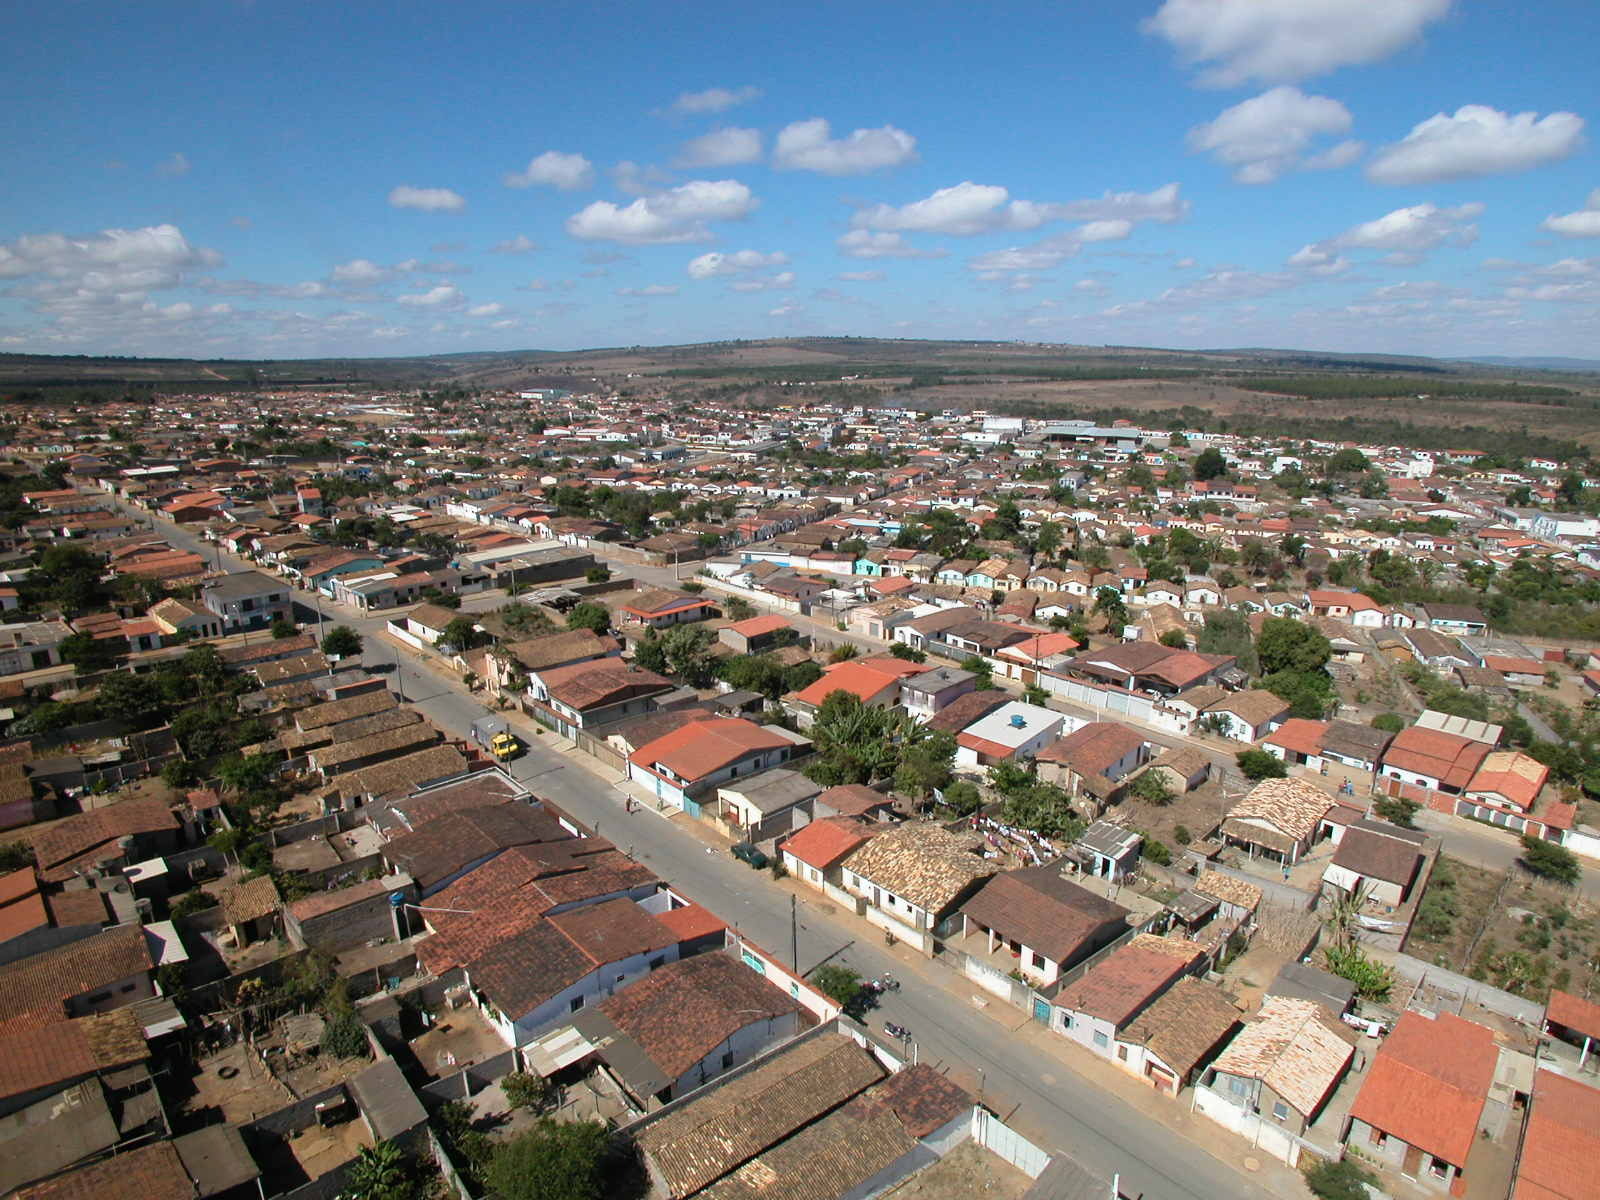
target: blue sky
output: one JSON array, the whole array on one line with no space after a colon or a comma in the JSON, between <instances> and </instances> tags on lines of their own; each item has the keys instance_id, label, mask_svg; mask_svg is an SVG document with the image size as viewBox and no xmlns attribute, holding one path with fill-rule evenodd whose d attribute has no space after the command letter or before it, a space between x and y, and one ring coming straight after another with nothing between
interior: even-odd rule
<instances>
[{"instance_id":1,"label":"blue sky","mask_svg":"<svg viewBox=\"0 0 1600 1200\"><path fill-rule=\"evenodd\" d=\"M12 23L1 89L7 185L0 211L0 351L218 356L396 355L830 334L1212 347L1248 345L1419 354L1597 355L1600 344L1600 167L1594 151L1600 4L1557 0L1526 8L1441 0L1149 0L1115 4L305 4L56 3Z\"/></svg>"}]
</instances>

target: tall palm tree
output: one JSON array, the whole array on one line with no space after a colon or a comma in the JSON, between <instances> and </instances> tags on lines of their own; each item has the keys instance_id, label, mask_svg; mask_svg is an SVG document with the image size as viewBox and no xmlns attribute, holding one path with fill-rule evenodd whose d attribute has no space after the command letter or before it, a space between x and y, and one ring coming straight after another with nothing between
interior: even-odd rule
<instances>
[{"instance_id":1,"label":"tall palm tree","mask_svg":"<svg viewBox=\"0 0 1600 1200\"><path fill-rule=\"evenodd\" d=\"M347 1175L348 1192L359 1200L392 1200L403 1193L407 1181L405 1155L392 1141L381 1141L372 1146L362 1147L352 1162Z\"/></svg>"}]
</instances>

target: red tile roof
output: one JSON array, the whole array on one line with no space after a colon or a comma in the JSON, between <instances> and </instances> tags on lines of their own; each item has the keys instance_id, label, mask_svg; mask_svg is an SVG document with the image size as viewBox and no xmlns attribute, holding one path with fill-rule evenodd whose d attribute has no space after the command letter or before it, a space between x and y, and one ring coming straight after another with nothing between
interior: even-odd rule
<instances>
[{"instance_id":1,"label":"red tile roof","mask_svg":"<svg viewBox=\"0 0 1600 1200\"><path fill-rule=\"evenodd\" d=\"M777 632L791 627L788 619L778 614L768 614L753 617L732 623L726 627L731 631L749 638Z\"/></svg>"},{"instance_id":2,"label":"red tile roof","mask_svg":"<svg viewBox=\"0 0 1600 1200\"><path fill-rule=\"evenodd\" d=\"M692 722L643 745L630 756L631 761L647 769L658 763L669 769L681 779L693 782L759 751L781 748L790 744L788 740L749 721L737 718Z\"/></svg>"},{"instance_id":3,"label":"red tile roof","mask_svg":"<svg viewBox=\"0 0 1600 1200\"><path fill-rule=\"evenodd\" d=\"M1478 1131L1479 1121L1499 1059L1493 1033L1483 1026L1444 1012L1433 1020L1415 1011L1405 1012L1380 1048L1351 1110L1350 1116L1458 1167L1464 1166Z\"/></svg>"},{"instance_id":4,"label":"red tile roof","mask_svg":"<svg viewBox=\"0 0 1600 1200\"><path fill-rule=\"evenodd\" d=\"M795 696L796 701L820 707L831 692L843 690L865 702L870 700L898 680L925 672L932 667L893 658L869 658L847 661L827 669L824 675Z\"/></svg>"},{"instance_id":5,"label":"red tile roof","mask_svg":"<svg viewBox=\"0 0 1600 1200\"><path fill-rule=\"evenodd\" d=\"M695 903L689 903L657 915L657 920L677 936L680 943L707 936L727 928L727 924L710 911Z\"/></svg>"},{"instance_id":6,"label":"red tile roof","mask_svg":"<svg viewBox=\"0 0 1600 1200\"><path fill-rule=\"evenodd\" d=\"M1546 1019L1567 1029L1600 1040L1600 1005L1563 991L1552 990L1547 1003Z\"/></svg>"},{"instance_id":7,"label":"red tile roof","mask_svg":"<svg viewBox=\"0 0 1600 1200\"><path fill-rule=\"evenodd\" d=\"M783 842L780 848L802 862L819 870L826 871L847 856L871 837L875 831L869 826L850 818L825 818L812 822Z\"/></svg>"},{"instance_id":8,"label":"red tile roof","mask_svg":"<svg viewBox=\"0 0 1600 1200\"><path fill-rule=\"evenodd\" d=\"M1490 746L1455 735L1413 725L1401 731L1384 754L1383 765L1439 780L1443 786L1459 790L1468 786L1474 772L1492 750Z\"/></svg>"},{"instance_id":9,"label":"red tile roof","mask_svg":"<svg viewBox=\"0 0 1600 1200\"><path fill-rule=\"evenodd\" d=\"M1512 1200L1582 1200L1595 1194L1594 1165L1600 1161L1600 1089L1543 1069L1536 1076Z\"/></svg>"}]
</instances>

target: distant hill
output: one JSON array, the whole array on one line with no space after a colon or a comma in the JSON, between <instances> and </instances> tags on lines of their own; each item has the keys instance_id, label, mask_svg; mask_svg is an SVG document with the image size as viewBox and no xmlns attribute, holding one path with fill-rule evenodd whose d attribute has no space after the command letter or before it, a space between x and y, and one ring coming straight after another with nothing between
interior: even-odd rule
<instances>
[{"instance_id":1,"label":"distant hill","mask_svg":"<svg viewBox=\"0 0 1600 1200\"><path fill-rule=\"evenodd\" d=\"M1600 360L1558 357L1523 357L1481 356L1452 361L1458 361L1493 366L1571 372L1600 372Z\"/></svg>"}]
</instances>

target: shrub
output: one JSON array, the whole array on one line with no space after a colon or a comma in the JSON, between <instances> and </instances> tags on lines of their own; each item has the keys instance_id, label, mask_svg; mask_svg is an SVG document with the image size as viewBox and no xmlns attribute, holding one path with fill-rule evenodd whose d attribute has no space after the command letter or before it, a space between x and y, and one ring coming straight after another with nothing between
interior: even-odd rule
<instances>
[{"instance_id":1,"label":"shrub","mask_svg":"<svg viewBox=\"0 0 1600 1200\"><path fill-rule=\"evenodd\" d=\"M219 902L216 898L203 890L197 888L182 895L171 903L169 911L173 918L186 917L214 906Z\"/></svg>"},{"instance_id":2,"label":"shrub","mask_svg":"<svg viewBox=\"0 0 1600 1200\"><path fill-rule=\"evenodd\" d=\"M1147 769L1135 779L1129 790L1134 797L1157 806L1164 806L1173 802L1174 796L1163 774Z\"/></svg>"},{"instance_id":3,"label":"shrub","mask_svg":"<svg viewBox=\"0 0 1600 1200\"><path fill-rule=\"evenodd\" d=\"M1567 885L1576 884L1581 874L1580 864L1572 852L1554 843L1524 834L1522 841L1523 851L1518 860L1525 869L1537 876Z\"/></svg>"},{"instance_id":4,"label":"shrub","mask_svg":"<svg viewBox=\"0 0 1600 1200\"><path fill-rule=\"evenodd\" d=\"M1237 753L1236 760L1240 770L1247 779L1254 781L1269 778L1286 778L1287 772L1285 764L1275 756L1263 750L1253 748Z\"/></svg>"},{"instance_id":5,"label":"shrub","mask_svg":"<svg viewBox=\"0 0 1600 1200\"><path fill-rule=\"evenodd\" d=\"M1414 820L1415 814L1419 811L1420 805L1414 801L1398 797L1378 797L1373 806L1373 811L1381 818L1397 826L1408 829L1415 828Z\"/></svg>"},{"instance_id":6,"label":"shrub","mask_svg":"<svg viewBox=\"0 0 1600 1200\"><path fill-rule=\"evenodd\" d=\"M541 1113L551 1106L555 1096L555 1087L549 1080L536 1074L521 1072L512 1072L503 1078L502 1085L507 1101L514 1108Z\"/></svg>"},{"instance_id":7,"label":"shrub","mask_svg":"<svg viewBox=\"0 0 1600 1200\"><path fill-rule=\"evenodd\" d=\"M320 1045L322 1051L343 1058L364 1058L370 1056L370 1048L363 1024L355 1014L347 1011L328 1019L324 1027Z\"/></svg>"},{"instance_id":8,"label":"shrub","mask_svg":"<svg viewBox=\"0 0 1600 1200\"><path fill-rule=\"evenodd\" d=\"M1157 865L1165 866L1171 863L1171 851L1162 841L1146 838L1143 843L1141 850L1142 856Z\"/></svg>"},{"instance_id":9,"label":"shrub","mask_svg":"<svg viewBox=\"0 0 1600 1200\"><path fill-rule=\"evenodd\" d=\"M1174 831L1174 840L1181 846L1185 846L1191 843L1192 839L1192 835L1186 826L1179 824Z\"/></svg>"},{"instance_id":10,"label":"shrub","mask_svg":"<svg viewBox=\"0 0 1600 1200\"><path fill-rule=\"evenodd\" d=\"M1341 1161L1319 1160L1303 1172L1307 1186L1320 1200L1368 1200L1367 1184L1376 1186L1379 1182L1376 1176L1351 1159Z\"/></svg>"}]
</instances>

